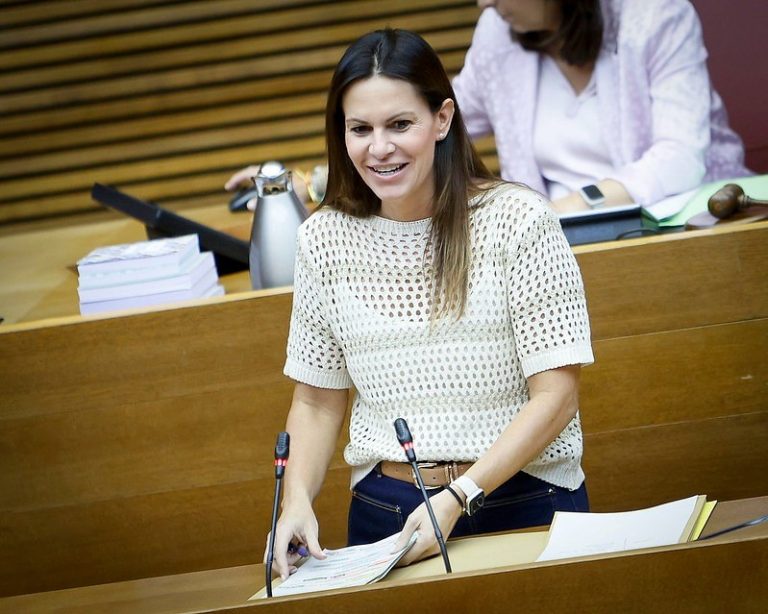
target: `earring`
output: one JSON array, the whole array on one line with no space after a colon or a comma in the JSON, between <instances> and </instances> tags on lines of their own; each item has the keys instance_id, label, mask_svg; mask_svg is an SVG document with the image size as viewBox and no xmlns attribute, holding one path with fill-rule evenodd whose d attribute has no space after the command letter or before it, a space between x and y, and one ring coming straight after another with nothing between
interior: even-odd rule
<instances>
[{"instance_id":1,"label":"earring","mask_svg":"<svg viewBox=\"0 0 768 614\"><path fill-rule=\"evenodd\" d=\"M438 140L443 140L445 136L443 132L439 133L438 138L439 136Z\"/></svg>"}]
</instances>

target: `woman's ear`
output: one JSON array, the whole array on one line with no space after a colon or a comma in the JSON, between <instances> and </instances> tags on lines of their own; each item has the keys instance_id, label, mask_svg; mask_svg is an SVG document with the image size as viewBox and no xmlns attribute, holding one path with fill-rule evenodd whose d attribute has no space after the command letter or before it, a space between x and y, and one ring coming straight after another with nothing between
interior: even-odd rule
<instances>
[{"instance_id":1,"label":"woman's ear","mask_svg":"<svg viewBox=\"0 0 768 614\"><path fill-rule=\"evenodd\" d=\"M451 98L447 98L443 102L436 114L438 133L438 139L441 140L449 132L455 111L455 103Z\"/></svg>"}]
</instances>

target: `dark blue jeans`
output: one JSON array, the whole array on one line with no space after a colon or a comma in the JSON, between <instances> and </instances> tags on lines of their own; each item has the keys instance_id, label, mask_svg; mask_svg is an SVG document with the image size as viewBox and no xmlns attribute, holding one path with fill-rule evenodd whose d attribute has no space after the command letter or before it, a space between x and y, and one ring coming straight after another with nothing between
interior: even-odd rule
<instances>
[{"instance_id":1,"label":"dark blue jeans","mask_svg":"<svg viewBox=\"0 0 768 614\"><path fill-rule=\"evenodd\" d=\"M553 485L524 473L520 472L487 496L483 508L472 517L464 516L460 518L450 536L457 537L482 534L550 524L555 511L590 511L585 483L573 491ZM375 469L356 485L352 493L348 523L348 545L355 545L372 543L402 530L406 519L415 508L424 501L419 490L414 484L383 476ZM441 488L426 490L429 496L441 492Z\"/></svg>"}]
</instances>

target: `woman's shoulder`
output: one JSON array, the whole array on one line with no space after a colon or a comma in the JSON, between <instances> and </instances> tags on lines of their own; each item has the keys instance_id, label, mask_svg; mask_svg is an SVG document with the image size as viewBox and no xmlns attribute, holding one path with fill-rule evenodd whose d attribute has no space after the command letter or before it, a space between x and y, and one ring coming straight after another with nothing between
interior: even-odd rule
<instances>
[{"instance_id":1,"label":"woman's shoulder","mask_svg":"<svg viewBox=\"0 0 768 614\"><path fill-rule=\"evenodd\" d=\"M549 202L547 198L539 192L522 183L503 181L485 183L479 186L480 192L470 201L481 208L509 214L515 211L536 211L543 212L550 211Z\"/></svg>"},{"instance_id":2,"label":"woman's shoulder","mask_svg":"<svg viewBox=\"0 0 768 614\"><path fill-rule=\"evenodd\" d=\"M313 211L300 226L300 232L308 236L330 229L339 225L348 215L330 207L323 207Z\"/></svg>"},{"instance_id":3,"label":"woman's shoulder","mask_svg":"<svg viewBox=\"0 0 768 614\"><path fill-rule=\"evenodd\" d=\"M477 221L484 219L492 221L494 227L506 231L505 234L517 234L532 226L538 220L545 219L558 224L556 215L549 205L549 200L539 192L523 184L506 181L481 187L481 192L470 201L475 205Z\"/></svg>"},{"instance_id":4,"label":"woman's shoulder","mask_svg":"<svg viewBox=\"0 0 768 614\"><path fill-rule=\"evenodd\" d=\"M692 25L698 24L698 17L694 8L689 0L610 0L609 4L611 13L609 21L614 20L618 31L619 44L632 42L658 45L657 36L676 36L686 32L688 28L683 28L683 33L678 28L686 23Z\"/></svg>"},{"instance_id":5,"label":"woman's shoulder","mask_svg":"<svg viewBox=\"0 0 768 614\"><path fill-rule=\"evenodd\" d=\"M317 245L321 245L327 240L339 235L344 232L345 227L348 226L348 215L330 207L324 207L313 212L309 216L299 227L298 234L300 244L310 249Z\"/></svg>"}]
</instances>

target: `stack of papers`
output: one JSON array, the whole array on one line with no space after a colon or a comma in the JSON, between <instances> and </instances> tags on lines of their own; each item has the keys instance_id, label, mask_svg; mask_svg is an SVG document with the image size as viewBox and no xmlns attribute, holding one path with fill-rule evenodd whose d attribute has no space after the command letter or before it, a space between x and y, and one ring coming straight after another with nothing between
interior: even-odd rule
<instances>
[{"instance_id":1,"label":"stack of papers","mask_svg":"<svg viewBox=\"0 0 768 614\"><path fill-rule=\"evenodd\" d=\"M224 294L224 289L218 282L218 275L213 254L209 252L200 253L198 236L193 234L178 237L102 247L96 249L78 261L80 312L84 315L134 307L152 306L178 301Z\"/></svg>"},{"instance_id":2,"label":"stack of papers","mask_svg":"<svg viewBox=\"0 0 768 614\"><path fill-rule=\"evenodd\" d=\"M704 494L645 509L618 513L598 513L556 512L549 533L547 545L536 561L544 561L617 552L685 543L697 539L716 502L707 502Z\"/></svg>"},{"instance_id":3,"label":"stack of papers","mask_svg":"<svg viewBox=\"0 0 768 614\"><path fill-rule=\"evenodd\" d=\"M327 557L323 560L310 558L290 577L272 590L273 597L358 586L376 582L384 577L413 545L419 534L415 532L406 546L402 550L392 551L400 533L394 534L378 542L372 544L348 547L336 550L323 550ZM249 600L264 598L267 594L263 590L252 596Z\"/></svg>"}]
</instances>

